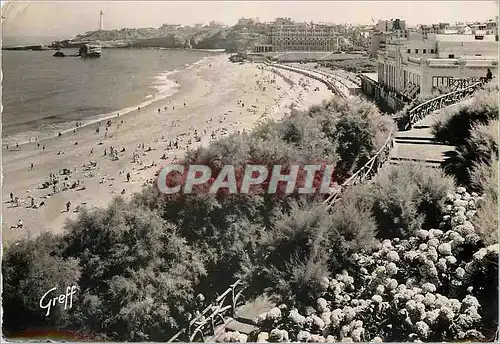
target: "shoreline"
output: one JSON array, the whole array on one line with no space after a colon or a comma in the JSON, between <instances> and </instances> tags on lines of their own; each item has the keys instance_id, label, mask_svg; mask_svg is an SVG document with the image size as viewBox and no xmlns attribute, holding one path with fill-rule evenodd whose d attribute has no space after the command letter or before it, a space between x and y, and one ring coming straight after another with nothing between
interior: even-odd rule
<instances>
[{"instance_id":1,"label":"shoreline","mask_svg":"<svg viewBox=\"0 0 500 344\"><path fill-rule=\"evenodd\" d=\"M181 91L184 85L177 80L180 78L168 78L164 81L174 83L168 88L162 91L161 88L167 84L153 84L149 86L154 88L158 91L148 99L148 95L139 103L126 107L115 110L110 112L93 115L77 121L52 123L48 125L52 125L69 126L65 129L52 131L46 134L47 136L40 138L37 136L30 136L30 140L18 141L15 140L16 135L22 136L24 134L31 132L44 134L42 130L38 129L24 131L7 136L2 135L2 146L4 150L7 144L9 147L8 151L16 151L10 147L17 143L20 147L33 143L39 143L58 138L58 133L65 135L74 131L82 129L90 125L100 124L106 121L114 119L118 117L125 116L137 111L138 107L143 108L155 103L174 96ZM153 77L153 80L166 75L169 77L182 73L202 64L207 61L214 58L214 56L206 56L180 70L177 69L161 72ZM170 91L169 94L160 94L165 91ZM78 122L82 124L78 127L74 124ZM34 140L31 138L37 138Z\"/></svg>"},{"instance_id":2,"label":"shoreline","mask_svg":"<svg viewBox=\"0 0 500 344\"><path fill-rule=\"evenodd\" d=\"M76 219L75 207L106 207L115 196L128 197L150 183L160 166L183 156L187 150L209 145L212 141L241 130L252 130L261 119L271 119L278 120L290 112L289 105L296 102L300 108L307 108L333 96L322 83L308 79L291 72L286 74L295 84L290 85L264 65L248 63L243 65L230 63L225 56L217 56L209 63L200 65L177 77L183 85L182 90L169 97L154 102L138 111L133 111L126 115L113 118L107 137L104 137L104 125L98 135L92 126L81 127L74 133L52 138L48 142L45 151L36 147L36 143L25 145L19 151L3 150L4 172L3 215L3 238L6 245L21 238L37 235L45 231L59 233L63 231L65 219ZM52 188L39 189L39 185L46 182L50 173L63 177L59 172L62 168L71 171L66 182L70 184L78 181L85 186L85 190L67 189L52 193ZM118 161L102 154L105 149L109 152L110 145L118 150ZM20 206L10 202L9 192L20 198ZM24 229L10 229L20 218L24 223ZM168 143L178 140L179 149L168 149ZM36 207L44 201L44 206L36 208L30 207L31 195L35 200ZM71 212L65 212L65 203L71 201ZM132 175L129 183L124 176L128 173ZM96 166L89 167L89 160L94 161ZM30 163L34 163L34 170L30 171ZM317 86L321 91L313 91ZM137 155L140 161L134 162ZM162 153L167 159L161 159Z\"/></svg>"}]
</instances>

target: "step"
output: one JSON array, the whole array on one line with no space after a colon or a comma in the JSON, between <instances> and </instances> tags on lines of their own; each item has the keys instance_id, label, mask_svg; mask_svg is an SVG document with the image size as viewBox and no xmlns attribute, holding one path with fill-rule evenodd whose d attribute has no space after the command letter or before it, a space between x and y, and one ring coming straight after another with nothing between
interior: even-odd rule
<instances>
[{"instance_id":1,"label":"step","mask_svg":"<svg viewBox=\"0 0 500 344\"><path fill-rule=\"evenodd\" d=\"M395 142L398 143L405 144L424 145L444 145L443 143L437 142L433 139L428 139L416 138L418 139L410 138L395 138Z\"/></svg>"},{"instance_id":2,"label":"step","mask_svg":"<svg viewBox=\"0 0 500 344\"><path fill-rule=\"evenodd\" d=\"M409 163L413 163L421 165L427 167L436 168L440 168L442 163L441 161L433 160L422 160L418 159L400 158L392 158L388 161L390 165L400 166Z\"/></svg>"},{"instance_id":3,"label":"step","mask_svg":"<svg viewBox=\"0 0 500 344\"><path fill-rule=\"evenodd\" d=\"M391 153L391 158L410 160L427 161L432 161L441 162L445 160L449 153L455 150L455 147L447 145L427 144L423 145L419 144L395 143L394 148Z\"/></svg>"}]
</instances>

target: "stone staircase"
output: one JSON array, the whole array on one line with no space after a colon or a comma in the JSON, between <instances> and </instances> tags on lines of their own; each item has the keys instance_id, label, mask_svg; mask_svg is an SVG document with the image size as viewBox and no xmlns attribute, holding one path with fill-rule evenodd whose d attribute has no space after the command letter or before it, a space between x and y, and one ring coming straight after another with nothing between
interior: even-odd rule
<instances>
[{"instance_id":1,"label":"stone staircase","mask_svg":"<svg viewBox=\"0 0 500 344\"><path fill-rule=\"evenodd\" d=\"M456 149L454 146L444 145L436 141L432 132L432 126L437 122L446 119L453 113L457 112L460 107L472 101L470 98L463 101L446 107L436 111L426 117L414 125L411 130L405 131L400 131L395 134L395 144L390 157L390 164L397 165L409 161L422 163L425 166L438 168L449 154Z\"/></svg>"}]
</instances>

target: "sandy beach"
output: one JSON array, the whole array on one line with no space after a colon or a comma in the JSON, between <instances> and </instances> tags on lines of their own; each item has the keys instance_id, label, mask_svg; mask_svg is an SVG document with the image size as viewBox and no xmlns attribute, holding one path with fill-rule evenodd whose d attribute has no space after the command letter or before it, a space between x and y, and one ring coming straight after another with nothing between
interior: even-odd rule
<instances>
[{"instance_id":1,"label":"sandy beach","mask_svg":"<svg viewBox=\"0 0 500 344\"><path fill-rule=\"evenodd\" d=\"M229 62L227 55L218 55L204 60L195 67L172 76L181 86L180 91L172 96L155 102L146 107L112 119L110 125L106 121L100 122L98 134L96 123L53 138L16 147L3 148L3 244L8 245L24 237L34 236L44 231L62 232L66 218L76 219L79 207L104 207L116 196L121 195L126 198L154 179L154 174L160 167L176 158L182 158L187 149L193 149L200 145L208 145L210 141L233 132L252 129L258 121L267 118L278 119L290 112L290 104L295 102L301 110L332 97L325 85L295 73L279 70L280 75L275 74L271 67L256 63L236 64ZM53 183L42 189L42 184L50 181L52 173L52 179L59 179L54 191ZM179 146L168 149L169 143L173 146L176 140ZM16 228L20 219L23 223L22 228ZM67 201L71 202L70 209L66 211ZM117 154L111 154L111 146ZM127 183L128 172L131 178Z\"/></svg>"}]
</instances>

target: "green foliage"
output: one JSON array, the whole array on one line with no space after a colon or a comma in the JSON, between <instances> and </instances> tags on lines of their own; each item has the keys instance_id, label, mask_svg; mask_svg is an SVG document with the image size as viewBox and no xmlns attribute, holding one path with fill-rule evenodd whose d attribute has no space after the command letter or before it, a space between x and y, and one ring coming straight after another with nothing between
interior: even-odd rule
<instances>
[{"instance_id":1,"label":"green foliage","mask_svg":"<svg viewBox=\"0 0 500 344\"><path fill-rule=\"evenodd\" d=\"M498 184L499 178L498 169L499 163L497 156L492 162L491 165L483 164L476 164L473 169L471 178L472 184L477 188L475 189L483 193L483 200L478 204L478 208L473 223L478 233L486 244L491 244L498 243L499 234L498 229Z\"/></svg>"},{"instance_id":2,"label":"green foliage","mask_svg":"<svg viewBox=\"0 0 500 344\"><path fill-rule=\"evenodd\" d=\"M374 181L371 191L366 197L373 199L373 213L378 225L378 238L392 238L397 237L406 238L414 233L414 231L422 227L427 228L434 228L439 224L446 195L453 190L453 180L443 175L441 171L430 168L423 168L418 165L409 163L396 167L390 167L380 173Z\"/></svg>"},{"instance_id":3,"label":"green foliage","mask_svg":"<svg viewBox=\"0 0 500 344\"><path fill-rule=\"evenodd\" d=\"M185 313L189 311L195 287L205 272L201 257L176 232L175 228L147 209L134 207L120 199L115 199L107 209L98 209L82 212L76 221L68 222L65 243L64 256L75 258L79 260L82 272L80 282L82 299L75 309L74 326L98 332L103 332L116 339L149 340L165 340L185 323Z\"/></svg>"},{"instance_id":4,"label":"green foliage","mask_svg":"<svg viewBox=\"0 0 500 344\"><path fill-rule=\"evenodd\" d=\"M2 261L3 287L3 327L6 332L16 332L24 329L42 326L53 327L66 326L70 315L59 303L51 308L49 316L46 316L46 309L41 309L39 303L43 295L52 288L58 288L47 296L55 297L66 292L66 287L78 286L80 271L77 260L73 258L64 259L59 254L59 237L49 233L44 233L35 239L29 240L23 240L17 244L9 247L4 253ZM80 298L80 292L75 297Z\"/></svg>"},{"instance_id":5,"label":"green foliage","mask_svg":"<svg viewBox=\"0 0 500 344\"><path fill-rule=\"evenodd\" d=\"M471 136L473 128L481 124L487 125L489 122L498 118L498 90L489 85L487 88L476 93L472 103L464 106L456 113L445 120L436 122L433 127L433 133L436 139L441 142L452 145L465 145Z\"/></svg>"},{"instance_id":6,"label":"green foliage","mask_svg":"<svg viewBox=\"0 0 500 344\"><path fill-rule=\"evenodd\" d=\"M329 229L328 213L325 207L319 206L307 206L301 209L296 203L292 208L291 214L281 213L274 223L272 229L264 233L259 246L259 258L250 269L250 273L247 279L250 285L249 289L254 291L255 295L266 292L282 301L294 303L307 303L314 298L315 293L323 278L329 275L327 264L326 250L329 244L327 233Z\"/></svg>"},{"instance_id":7,"label":"green foliage","mask_svg":"<svg viewBox=\"0 0 500 344\"><path fill-rule=\"evenodd\" d=\"M336 68L345 70L349 72L356 73L369 73L376 72L376 63L373 59L359 58L357 59L352 59L336 61L329 61L321 62L321 65L331 68Z\"/></svg>"},{"instance_id":8,"label":"green foliage","mask_svg":"<svg viewBox=\"0 0 500 344\"><path fill-rule=\"evenodd\" d=\"M478 163L490 165L493 159L498 156L499 149L498 142L498 121L492 121L485 125L479 125L472 130L467 140L456 148L456 152L454 152L444 161L444 170L450 175L454 176L460 185L469 185L471 181L471 175L474 165Z\"/></svg>"}]
</instances>

